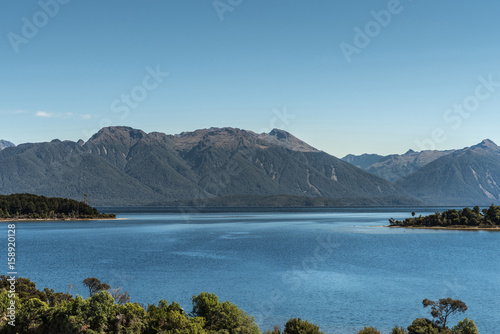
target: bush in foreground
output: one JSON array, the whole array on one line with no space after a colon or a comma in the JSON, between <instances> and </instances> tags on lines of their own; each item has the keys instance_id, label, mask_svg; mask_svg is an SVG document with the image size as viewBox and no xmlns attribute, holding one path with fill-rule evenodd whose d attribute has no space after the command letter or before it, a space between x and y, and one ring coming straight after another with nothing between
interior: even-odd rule
<instances>
[{"instance_id":1,"label":"bush in foreground","mask_svg":"<svg viewBox=\"0 0 500 334\"><path fill-rule=\"evenodd\" d=\"M253 317L228 301L220 302L215 294L204 292L192 297L193 311L188 315L176 301L169 304L166 300L160 300L158 304L145 307L137 303L131 303L128 292L121 293L118 287L110 294L108 285L93 277L85 279L83 284L89 289L89 297L85 299L80 296L73 297L68 293L56 292L52 289L38 290L33 282L25 278L16 278L16 294L13 299L9 296L10 284L6 276L1 275L0 283L0 334L27 333L33 334L60 333L70 334L83 333L91 334L103 333L152 334L160 333L170 334L261 334L260 330ZM449 317L466 310L466 304L460 301L447 298L435 302L425 299L423 305L431 308L431 314L434 319L418 318L406 329L395 326L390 334L479 334L475 322L466 318L450 329L446 327ZM278 325L265 334L323 334L318 326L300 318L291 318L286 322L283 333ZM16 303L15 328L7 323L10 321L8 308L12 299ZM356 334L380 334L381 332L374 327L365 327Z\"/></svg>"}]
</instances>

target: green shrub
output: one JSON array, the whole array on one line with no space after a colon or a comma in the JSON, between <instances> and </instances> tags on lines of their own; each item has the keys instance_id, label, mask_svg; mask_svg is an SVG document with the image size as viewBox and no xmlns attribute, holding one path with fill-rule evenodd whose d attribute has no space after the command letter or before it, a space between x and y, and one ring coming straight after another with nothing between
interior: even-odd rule
<instances>
[{"instance_id":1,"label":"green shrub","mask_svg":"<svg viewBox=\"0 0 500 334\"><path fill-rule=\"evenodd\" d=\"M408 332L405 328L397 326L396 326L392 329L391 334L408 334Z\"/></svg>"},{"instance_id":2,"label":"green shrub","mask_svg":"<svg viewBox=\"0 0 500 334\"><path fill-rule=\"evenodd\" d=\"M459 321L457 325L452 328L452 330L453 334L479 334L478 330L473 320L468 320L470 319L466 318L463 320Z\"/></svg>"},{"instance_id":3,"label":"green shrub","mask_svg":"<svg viewBox=\"0 0 500 334\"><path fill-rule=\"evenodd\" d=\"M309 321L302 321L301 318L290 318L285 325L285 328L283 334L324 334L324 333L320 331L318 326L308 322Z\"/></svg>"},{"instance_id":4,"label":"green shrub","mask_svg":"<svg viewBox=\"0 0 500 334\"><path fill-rule=\"evenodd\" d=\"M379 332L375 327L367 327L365 326L364 328L360 330L357 334L381 334L380 330Z\"/></svg>"}]
</instances>

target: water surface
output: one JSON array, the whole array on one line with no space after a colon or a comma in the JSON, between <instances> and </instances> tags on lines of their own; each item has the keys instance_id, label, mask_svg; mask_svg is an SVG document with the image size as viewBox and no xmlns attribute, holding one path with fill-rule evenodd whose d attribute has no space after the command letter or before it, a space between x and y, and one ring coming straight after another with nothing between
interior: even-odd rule
<instances>
[{"instance_id":1,"label":"water surface","mask_svg":"<svg viewBox=\"0 0 500 334\"><path fill-rule=\"evenodd\" d=\"M395 324L408 326L414 318L431 316L421 303L424 298L435 299L450 297L465 301L469 308L465 315L451 319L452 324L466 316L475 320L481 333L494 333L500 326L500 264L500 233L385 228L388 218L403 218L409 216L410 209L347 209L282 212L167 212L144 208L118 211L118 217L126 220L82 222L17 222L18 274L36 281L38 288L48 287L67 292L69 283L75 285L74 293L87 296L87 291L80 282L87 277L97 277L113 287L119 286L130 293L133 302L156 303L161 299L179 302L187 310L191 310L191 297L203 291L215 293L222 300L229 300L256 317L262 332L277 324L283 325L291 317L301 317L317 324L327 333L352 333L366 325L372 325L387 333ZM429 214L436 210L429 208L416 213Z\"/></svg>"}]
</instances>

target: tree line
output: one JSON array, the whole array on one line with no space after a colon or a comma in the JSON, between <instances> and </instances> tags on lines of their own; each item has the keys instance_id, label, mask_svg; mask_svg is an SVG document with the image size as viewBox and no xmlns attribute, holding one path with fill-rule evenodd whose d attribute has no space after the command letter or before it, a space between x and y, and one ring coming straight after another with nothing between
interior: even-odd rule
<instances>
[{"instance_id":1,"label":"tree line","mask_svg":"<svg viewBox=\"0 0 500 334\"><path fill-rule=\"evenodd\" d=\"M41 196L30 194L14 194L10 195L0 195L0 219L63 219L74 218L81 219L104 218L115 218L115 214L105 214L99 213L97 209L85 203L71 199Z\"/></svg>"},{"instance_id":2,"label":"tree line","mask_svg":"<svg viewBox=\"0 0 500 334\"><path fill-rule=\"evenodd\" d=\"M72 334L81 333L93 334L102 333L152 334L160 333L167 334L260 334L261 332L254 318L229 301L221 302L215 294L204 292L192 297L192 310L189 314L176 302L169 303L165 300L161 300L156 304L144 305L130 302L130 296L126 290L123 294L119 288L111 289L109 285L93 277L85 278L82 283L88 290L89 295L86 299L78 295L74 297L70 294L72 285L67 293L56 292L52 289L37 290L35 283L26 278L16 278L15 312L15 327L8 324L9 317L8 308L11 302L9 291L11 283L3 274L0 278L0 334L26 333L35 334L58 333ZM422 303L425 308L430 307L432 319L422 318L415 319L411 325L406 328L395 326L390 334L479 334L475 322L466 318L449 330L449 317L467 310L466 304L459 300L447 298L435 301L424 299ZM324 334L318 326L300 318L291 318L285 324L283 330L277 325L271 330L266 331L265 334ZM357 334L382 334L374 327L364 327Z\"/></svg>"},{"instance_id":3,"label":"tree line","mask_svg":"<svg viewBox=\"0 0 500 334\"><path fill-rule=\"evenodd\" d=\"M412 218L407 218L401 221L399 220L389 219L390 224L391 226L412 227L470 227L491 228L500 227L500 206L496 206L492 204L489 208L480 209L477 205L472 209L466 207L460 210L453 209L447 210L441 213L439 212L426 216L421 216L415 217L415 213L412 212Z\"/></svg>"}]
</instances>

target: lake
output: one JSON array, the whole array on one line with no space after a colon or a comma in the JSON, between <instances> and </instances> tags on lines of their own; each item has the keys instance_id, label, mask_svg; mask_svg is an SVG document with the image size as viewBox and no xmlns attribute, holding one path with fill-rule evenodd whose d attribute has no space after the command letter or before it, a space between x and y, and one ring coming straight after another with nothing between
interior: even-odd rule
<instances>
[{"instance_id":1,"label":"lake","mask_svg":"<svg viewBox=\"0 0 500 334\"><path fill-rule=\"evenodd\" d=\"M406 327L417 317L430 317L430 312L420 304L424 298L435 300L447 297L463 300L470 307L466 313L450 320L452 325L466 316L475 321L481 333L495 333L500 327L500 233L487 232L398 229L383 227L391 217L398 219L408 217L413 209L389 208L227 212L166 212L149 208L123 209L113 208L106 211L118 213L120 220L83 222L16 222L18 276L27 277L34 281L39 289L46 287L67 293L69 284L75 284L72 293L87 297L88 293L81 282L88 277L96 277L112 286L128 290L133 302L156 303L161 299L179 302L186 311L191 311L191 297L203 291L216 293L221 301L228 300L255 317L262 331L270 329L276 324L283 326L290 317L300 317L316 324L326 333L353 333L367 324L387 332L396 324ZM437 208L424 208L416 213L425 215L435 212Z\"/></svg>"}]
</instances>

